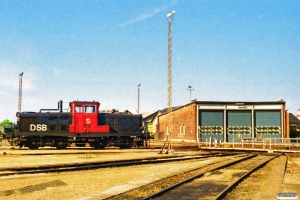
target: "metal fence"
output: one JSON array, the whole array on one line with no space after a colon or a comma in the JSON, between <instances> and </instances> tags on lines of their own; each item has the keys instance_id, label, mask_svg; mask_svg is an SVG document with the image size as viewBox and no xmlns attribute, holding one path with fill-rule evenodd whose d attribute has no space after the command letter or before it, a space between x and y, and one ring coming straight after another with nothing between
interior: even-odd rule
<instances>
[{"instance_id":1,"label":"metal fence","mask_svg":"<svg viewBox=\"0 0 300 200\"><path fill-rule=\"evenodd\" d=\"M201 147L212 148L219 148L240 149L255 149L268 150L272 151L273 150L277 151L284 150L284 151L289 150L287 151L296 150L300 150L300 138L247 138L233 138L226 142L223 142L222 140L214 138L207 138L204 145L203 142L201 146Z\"/></svg>"}]
</instances>

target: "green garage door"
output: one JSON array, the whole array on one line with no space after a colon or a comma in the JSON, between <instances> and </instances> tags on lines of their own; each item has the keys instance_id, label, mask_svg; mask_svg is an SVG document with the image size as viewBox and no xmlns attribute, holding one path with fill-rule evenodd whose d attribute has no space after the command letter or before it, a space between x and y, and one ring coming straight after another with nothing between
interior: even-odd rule
<instances>
[{"instance_id":1,"label":"green garage door","mask_svg":"<svg viewBox=\"0 0 300 200\"><path fill-rule=\"evenodd\" d=\"M227 136L229 140L233 138L247 138L251 137L251 111L247 110L248 111L227 111Z\"/></svg>"},{"instance_id":2,"label":"green garage door","mask_svg":"<svg viewBox=\"0 0 300 200\"><path fill-rule=\"evenodd\" d=\"M202 142L204 142L209 138L219 139L223 139L223 132L224 134L223 128L224 124L223 120L224 116L223 111L217 111L213 110L215 111L200 111L199 114L200 137Z\"/></svg>"},{"instance_id":3,"label":"green garage door","mask_svg":"<svg viewBox=\"0 0 300 200\"><path fill-rule=\"evenodd\" d=\"M256 137L275 138L280 138L281 136L282 131L281 128L281 111L255 111L255 133Z\"/></svg>"}]
</instances>

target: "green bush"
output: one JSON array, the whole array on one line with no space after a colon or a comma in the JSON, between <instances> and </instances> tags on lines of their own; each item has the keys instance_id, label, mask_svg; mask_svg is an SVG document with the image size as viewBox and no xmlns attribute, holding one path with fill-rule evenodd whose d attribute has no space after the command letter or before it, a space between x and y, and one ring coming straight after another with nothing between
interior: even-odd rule
<instances>
[{"instance_id":1,"label":"green bush","mask_svg":"<svg viewBox=\"0 0 300 200\"><path fill-rule=\"evenodd\" d=\"M0 126L11 126L12 125L12 121L11 123L8 119L3 120L1 123L0 121Z\"/></svg>"}]
</instances>

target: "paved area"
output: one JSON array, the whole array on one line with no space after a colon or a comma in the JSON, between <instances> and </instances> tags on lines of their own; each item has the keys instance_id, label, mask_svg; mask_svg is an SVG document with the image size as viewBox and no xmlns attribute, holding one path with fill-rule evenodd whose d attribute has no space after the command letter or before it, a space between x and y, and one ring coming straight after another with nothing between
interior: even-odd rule
<instances>
[{"instance_id":1,"label":"paved area","mask_svg":"<svg viewBox=\"0 0 300 200\"><path fill-rule=\"evenodd\" d=\"M300 157L289 157L288 159L289 165L287 166L289 166L286 172L282 189L282 193L297 193L298 195L298 199L300 199L300 161Z\"/></svg>"},{"instance_id":2,"label":"paved area","mask_svg":"<svg viewBox=\"0 0 300 200\"><path fill-rule=\"evenodd\" d=\"M275 165L273 168L268 180L266 182L263 191L263 193L260 198L262 200L264 200L269 199L267 200L277 199L276 196L278 192L279 194L282 190L282 187L285 170L287 159L287 157L285 156L279 156L281 157L277 158Z\"/></svg>"}]
</instances>

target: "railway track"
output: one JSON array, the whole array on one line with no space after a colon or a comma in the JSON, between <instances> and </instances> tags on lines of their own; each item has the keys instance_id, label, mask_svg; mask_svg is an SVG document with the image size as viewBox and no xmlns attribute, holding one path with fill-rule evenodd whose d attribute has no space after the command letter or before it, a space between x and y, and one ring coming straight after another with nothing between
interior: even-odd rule
<instances>
[{"instance_id":1,"label":"railway track","mask_svg":"<svg viewBox=\"0 0 300 200\"><path fill-rule=\"evenodd\" d=\"M180 197L188 197L188 199L223 199L226 195L229 192L239 183L242 181L252 173L279 155L266 156L260 155L252 155L214 168L198 174L183 181L181 181L162 190L143 198L144 200L149 199L172 199Z\"/></svg>"},{"instance_id":2,"label":"railway track","mask_svg":"<svg viewBox=\"0 0 300 200\"><path fill-rule=\"evenodd\" d=\"M119 167L135 165L153 164L158 163L174 162L192 160L199 159L203 159L211 157L217 157L237 155L233 153L227 153L223 154L217 153L213 153L211 154L205 154L193 156L189 156L167 157L163 158L159 157L153 158L134 159L122 161L95 162L81 163L64 164L46 165L40 165L32 167L25 167L3 168L0 169L0 177L5 176L19 175L26 174L51 173L64 172L85 170L89 170L102 168L113 167Z\"/></svg>"}]
</instances>

